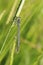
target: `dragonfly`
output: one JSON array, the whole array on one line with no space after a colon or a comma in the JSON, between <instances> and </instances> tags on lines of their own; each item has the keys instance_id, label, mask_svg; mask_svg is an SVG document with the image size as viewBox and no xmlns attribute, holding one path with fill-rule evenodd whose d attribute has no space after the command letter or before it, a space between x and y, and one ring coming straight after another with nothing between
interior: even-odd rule
<instances>
[{"instance_id":1,"label":"dragonfly","mask_svg":"<svg viewBox=\"0 0 43 65\"><path fill-rule=\"evenodd\" d=\"M19 16L20 14L25 1L26 0L22 0L22 1L18 10L18 11L16 15L17 25L18 29L17 36L17 52L20 46L20 21L21 21Z\"/></svg>"}]
</instances>

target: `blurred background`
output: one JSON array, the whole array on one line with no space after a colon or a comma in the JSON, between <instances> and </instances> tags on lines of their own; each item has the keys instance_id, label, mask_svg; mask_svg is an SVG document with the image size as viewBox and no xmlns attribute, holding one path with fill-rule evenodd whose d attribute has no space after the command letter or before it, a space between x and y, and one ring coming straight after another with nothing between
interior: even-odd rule
<instances>
[{"instance_id":1,"label":"blurred background","mask_svg":"<svg viewBox=\"0 0 43 65\"><path fill-rule=\"evenodd\" d=\"M20 46L18 52L16 52L17 38L17 32L18 26L17 28L17 23L14 23L12 26L12 23L15 22L15 18L18 11L19 5L20 7L21 0L0 0L0 65L43 65L43 0L25 0L24 6L23 7L19 16L20 18ZM14 17L14 21L13 20Z\"/></svg>"}]
</instances>

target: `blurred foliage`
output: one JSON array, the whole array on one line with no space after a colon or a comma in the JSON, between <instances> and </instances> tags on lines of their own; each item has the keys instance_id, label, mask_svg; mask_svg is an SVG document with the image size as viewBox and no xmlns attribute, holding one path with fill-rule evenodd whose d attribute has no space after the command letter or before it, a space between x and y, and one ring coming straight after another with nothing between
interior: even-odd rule
<instances>
[{"instance_id":1,"label":"blurred foliage","mask_svg":"<svg viewBox=\"0 0 43 65\"><path fill-rule=\"evenodd\" d=\"M16 22L12 27L13 20L13 16L15 18L18 8L20 5L19 5L21 1L22 0L0 0L0 65L43 65L43 0L25 0L25 3L21 12L20 15L21 20L20 25L20 31L21 37L20 38L21 42L20 43L20 47L18 52L16 52L16 44L17 38L16 40L17 32L17 27Z\"/></svg>"}]
</instances>

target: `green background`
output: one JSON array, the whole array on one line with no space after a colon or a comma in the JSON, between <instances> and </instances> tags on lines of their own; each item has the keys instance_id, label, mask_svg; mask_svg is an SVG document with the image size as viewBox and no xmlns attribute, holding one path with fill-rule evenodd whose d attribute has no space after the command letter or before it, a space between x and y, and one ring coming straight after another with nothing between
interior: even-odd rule
<instances>
[{"instance_id":1,"label":"green background","mask_svg":"<svg viewBox=\"0 0 43 65\"><path fill-rule=\"evenodd\" d=\"M11 26L13 22L12 19L13 21L13 17L15 17L18 10L18 7L21 5L19 5L21 1L22 0L0 0L0 65L43 65L43 0L25 0L25 2L21 12L19 16L21 20L20 23L20 47L18 52L17 53L15 48L16 46L17 41L16 43L17 39L16 40L17 33L17 24L15 23L12 28ZM2 18L1 19L1 14L3 14ZM2 45L5 44L4 46ZM11 11L13 10L13 12ZM9 31L10 29L10 33ZM3 50L2 48L3 46ZM11 13L12 12L12 15Z\"/></svg>"}]
</instances>

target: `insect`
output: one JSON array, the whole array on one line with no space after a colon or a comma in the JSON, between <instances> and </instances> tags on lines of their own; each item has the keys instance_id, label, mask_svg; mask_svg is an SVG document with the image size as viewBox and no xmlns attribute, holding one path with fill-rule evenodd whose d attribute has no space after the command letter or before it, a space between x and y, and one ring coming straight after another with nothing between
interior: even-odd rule
<instances>
[{"instance_id":1,"label":"insect","mask_svg":"<svg viewBox=\"0 0 43 65\"><path fill-rule=\"evenodd\" d=\"M17 22L18 31L17 34L17 52L20 46L20 21L21 21L19 16L20 14L25 1L26 0L22 0L22 1L19 8L16 16Z\"/></svg>"}]
</instances>

